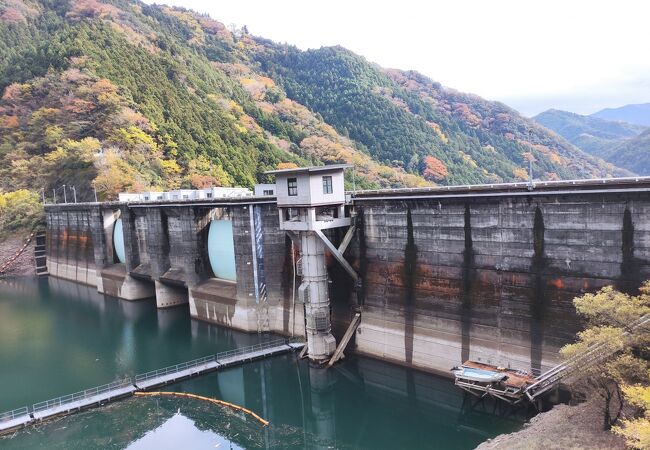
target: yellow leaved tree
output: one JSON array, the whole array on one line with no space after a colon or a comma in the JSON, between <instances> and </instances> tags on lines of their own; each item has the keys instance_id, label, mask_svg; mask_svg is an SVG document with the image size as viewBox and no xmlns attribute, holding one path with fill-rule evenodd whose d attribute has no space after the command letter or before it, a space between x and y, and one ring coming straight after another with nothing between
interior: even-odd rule
<instances>
[{"instance_id":1,"label":"yellow leaved tree","mask_svg":"<svg viewBox=\"0 0 650 450\"><path fill-rule=\"evenodd\" d=\"M639 403L635 394L649 387L650 375L648 358L650 347L650 328L643 326L630 326L638 323L650 313L650 281L646 281L640 288L637 296L620 292L612 287L606 287L595 293L586 294L573 300L579 315L586 320L586 328L578 334L576 343L564 346L561 350L562 355L568 358L581 354L597 345L605 353L612 353L611 357L605 361L585 368L573 380L572 389L587 396L601 397L603 401L603 423L605 430L610 428L623 416L625 405L637 405L633 416L625 418L614 430L618 433L630 438L627 442L634 447L632 436L637 436L640 430L645 430L646 438L650 424L646 404Z\"/></svg>"}]
</instances>

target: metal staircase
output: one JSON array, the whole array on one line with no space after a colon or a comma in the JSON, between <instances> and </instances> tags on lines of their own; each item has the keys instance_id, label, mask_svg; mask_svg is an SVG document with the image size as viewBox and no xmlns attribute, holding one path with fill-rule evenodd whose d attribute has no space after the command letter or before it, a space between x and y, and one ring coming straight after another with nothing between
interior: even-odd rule
<instances>
[{"instance_id":1,"label":"metal staircase","mask_svg":"<svg viewBox=\"0 0 650 450\"><path fill-rule=\"evenodd\" d=\"M588 348L585 352L581 353L554 367L537 378L535 383L527 387L524 392L530 401L533 401L540 396L556 387L561 381L569 379L580 371L586 369L604 361L622 348L620 346L616 346L606 343L599 343ZM628 325L624 335L630 335L642 328L650 325L650 315L646 315Z\"/></svg>"}]
</instances>

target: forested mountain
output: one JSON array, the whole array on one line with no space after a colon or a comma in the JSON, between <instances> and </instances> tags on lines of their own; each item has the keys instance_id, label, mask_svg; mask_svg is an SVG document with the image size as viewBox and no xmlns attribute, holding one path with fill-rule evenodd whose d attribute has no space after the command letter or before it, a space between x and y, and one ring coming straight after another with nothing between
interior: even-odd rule
<instances>
[{"instance_id":1,"label":"forested mountain","mask_svg":"<svg viewBox=\"0 0 650 450\"><path fill-rule=\"evenodd\" d=\"M620 121L645 126L650 126L650 103L643 104L635 104L627 105L617 108L607 108L592 114L592 116L612 121Z\"/></svg>"},{"instance_id":2,"label":"forested mountain","mask_svg":"<svg viewBox=\"0 0 650 450\"><path fill-rule=\"evenodd\" d=\"M448 89L418 73L381 68L341 47L322 48L317 50L302 51L290 46L281 46L265 41L265 50L254 55L262 69L278 81L290 96L318 113L341 132L362 144L374 158L403 167L408 171L423 170L432 180L451 184L507 181L527 179L528 160L532 159L535 172L545 179L599 176L621 172L602 164L503 104L486 101L475 95L461 93Z\"/></svg>"},{"instance_id":3,"label":"forested mountain","mask_svg":"<svg viewBox=\"0 0 650 450\"><path fill-rule=\"evenodd\" d=\"M586 134L594 137L608 140L612 140L637 136L647 128L643 126L624 122L606 120L593 116L586 116L560 110L551 109L537 115L533 119L542 125L556 132L571 142L580 136Z\"/></svg>"},{"instance_id":4,"label":"forested mountain","mask_svg":"<svg viewBox=\"0 0 650 450\"><path fill-rule=\"evenodd\" d=\"M617 121L611 121L592 116L586 116L564 111L551 109L535 116L534 120L557 133L582 150L618 166L640 175L650 175L650 152L648 128L640 125Z\"/></svg>"},{"instance_id":5,"label":"forested mountain","mask_svg":"<svg viewBox=\"0 0 650 450\"><path fill-rule=\"evenodd\" d=\"M605 150L600 154L603 158L620 167L624 167L640 175L650 176L650 129L648 129L640 135L623 141L616 146Z\"/></svg>"},{"instance_id":6,"label":"forested mountain","mask_svg":"<svg viewBox=\"0 0 650 450\"><path fill-rule=\"evenodd\" d=\"M509 181L525 179L528 160L532 160L536 175L544 179L612 176L626 172L589 155L502 104L447 89L417 73L384 69L345 49L337 47L305 51L249 35L246 30L230 30L211 18L191 11L124 0L2 0L0 10L0 192L22 188L48 191L63 184L76 186L81 198L89 200L93 181L102 198L112 198L122 190L239 184L245 186L264 180L263 170L289 164L355 163L357 185L364 188Z\"/></svg>"}]
</instances>

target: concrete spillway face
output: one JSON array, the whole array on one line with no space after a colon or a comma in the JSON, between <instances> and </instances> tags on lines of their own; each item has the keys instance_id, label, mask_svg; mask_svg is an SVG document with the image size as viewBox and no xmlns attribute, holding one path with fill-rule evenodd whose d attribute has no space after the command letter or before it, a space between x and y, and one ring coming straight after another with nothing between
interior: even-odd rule
<instances>
[{"instance_id":1,"label":"concrete spillway face","mask_svg":"<svg viewBox=\"0 0 650 450\"><path fill-rule=\"evenodd\" d=\"M208 252L209 260L214 276L225 280L236 281L236 276L235 255L233 233L232 222L229 220L213 220L210 224L208 235Z\"/></svg>"},{"instance_id":2,"label":"concrete spillway face","mask_svg":"<svg viewBox=\"0 0 650 450\"><path fill-rule=\"evenodd\" d=\"M113 233L113 242L115 254L120 263L125 263L125 249L124 242L123 227L122 218L118 218L115 223Z\"/></svg>"}]
</instances>

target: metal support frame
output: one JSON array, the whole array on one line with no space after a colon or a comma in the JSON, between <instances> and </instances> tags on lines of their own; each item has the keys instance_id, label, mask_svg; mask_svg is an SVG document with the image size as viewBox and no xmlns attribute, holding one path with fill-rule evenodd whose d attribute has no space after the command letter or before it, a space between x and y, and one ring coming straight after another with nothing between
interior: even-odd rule
<instances>
[{"instance_id":1,"label":"metal support frame","mask_svg":"<svg viewBox=\"0 0 650 450\"><path fill-rule=\"evenodd\" d=\"M354 280L356 284L360 280L358 275L354 269L345 259L343 255L329 240L322 232L321 230L313 230L314 233L321 239L328 249L337 260Z\"/></svg>"},{"instance_id":2,"label":"metal support frame","mask_svg":"<svg viewBox=\"0 0 650 450\"><path fill-rule=\"evenodd\" d=\"M356 230L356 225L354 224L350 226L339 247L338 250L342 255L344 254L352 239Z\"/></svg>"},{"instance_id":3,"label":"metal support frame","mask_svg":"<svg viewBox=\"0 0 650 450\"><path fill-rule=\"evenodd\" d=\"M328 367L330 367L340 359L343 355L343 351L344 351L359 325L361 320L361 313L357 312L353 318L350 324L328 364Z\"/></svg>"}]
</instances>

